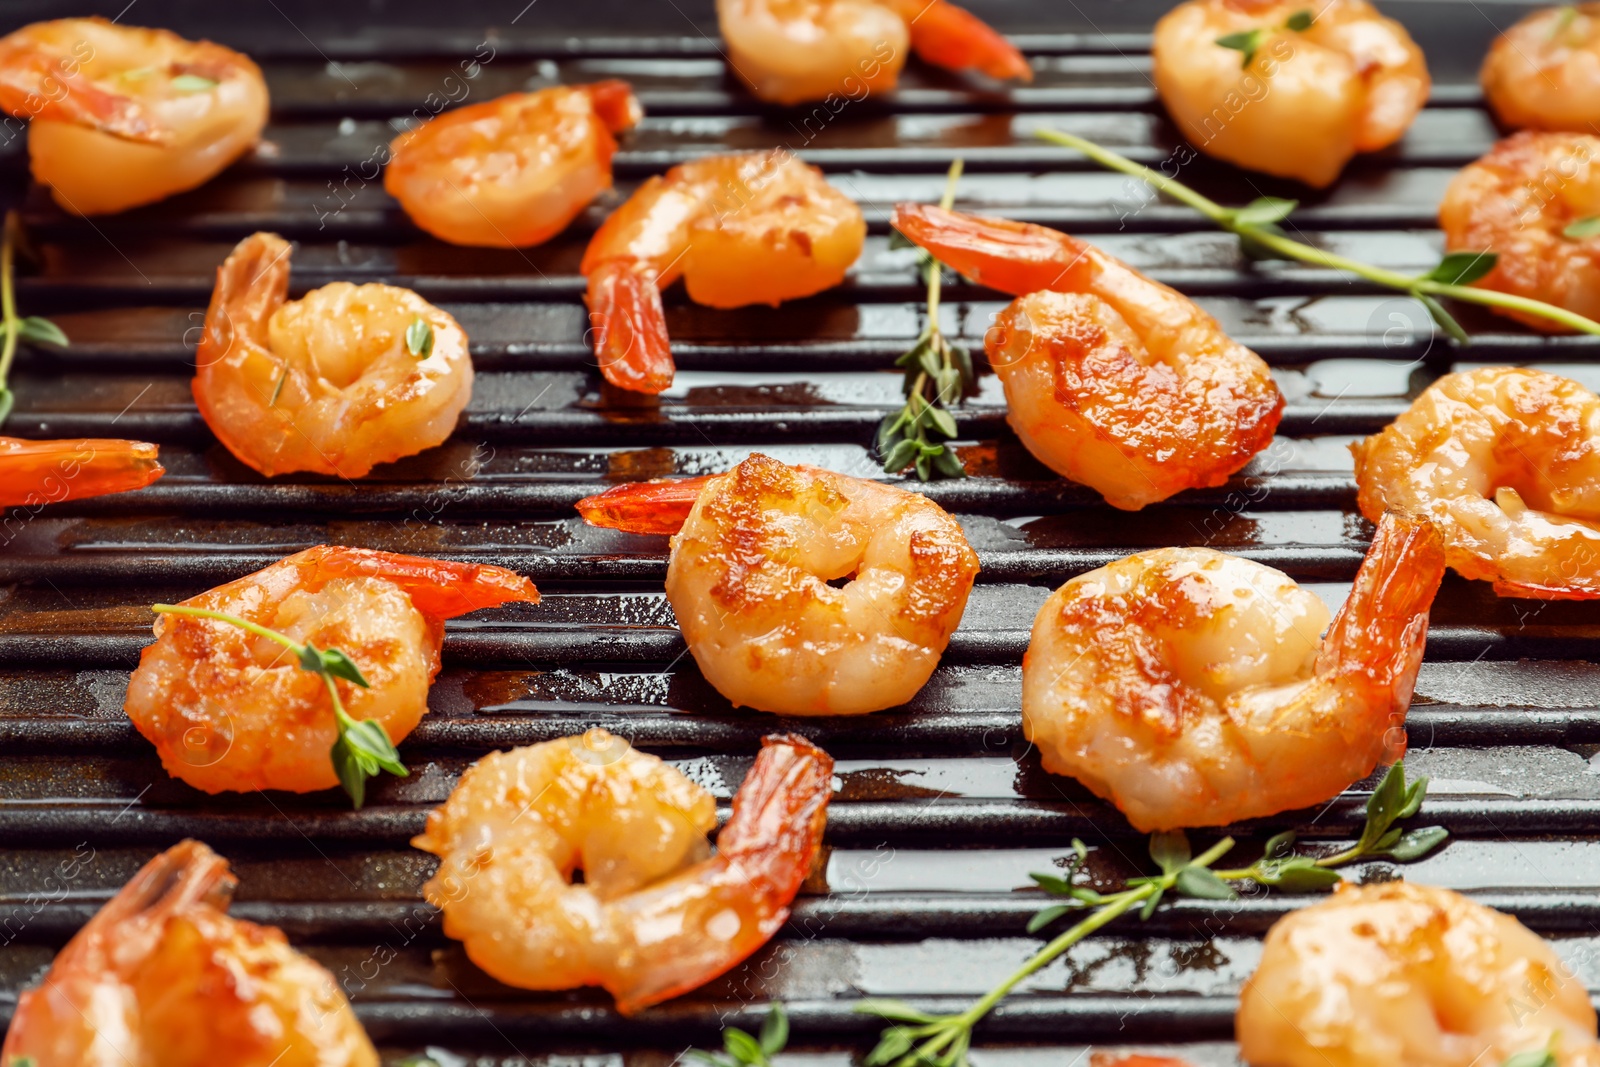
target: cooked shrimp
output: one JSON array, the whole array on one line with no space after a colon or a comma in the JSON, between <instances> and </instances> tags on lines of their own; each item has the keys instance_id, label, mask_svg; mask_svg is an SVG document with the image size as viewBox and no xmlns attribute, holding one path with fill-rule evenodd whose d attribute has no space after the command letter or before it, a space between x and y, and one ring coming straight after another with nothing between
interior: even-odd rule
<instances>
[{"instance_id":1,"label":"cooked shrimp","mask_svg":"<svg viewBox=\"0 0 1600 1067\"><path fill-rule=\"evenodd\" d=\"M1004 310L986 337L987 358L1006 389L1009 422L1029 451L1055 471L1097 490L1115 507L1133 511L1189 488L1221 485L1271 441L1285 403L1265 363L1250 350L1230 339L1217 321L1190 300L1083 241L1040 226L971 216L926 205L900 204L893 223L901 233L977 283L1022 297Z\"/></svg>"},{"instance_id":2,"label":"cooked shrimp","mask_svg":"<svg viewBox=\"0 0 1600 1067\"><path fill-rule=\"evenodd\" d=\"M872 93L893 90L910 44L925 62L953 70L975 69L992 78L1031 80L1033 73L1025 57L999 33L964 9L942 0L718 0L717 9L730 67L758 96L784 105L831 98L859 100Z\"/></svg>"},{"instance_id":3,"label":"cooked shrimp","mask_svg":"<svg viewBox=\"0 0 1600 1067\"><path fill-rule=\"evenodd\" d=\"M165 470L157 460L158 446L149 443L107 439L52 440L38 441L0 437L0 506L33 506L137 490L161 478Z\"/></svg>"},{"instance_id":4,"label":"cooked shrimp","mask_svg":"<svg viewBox=\"0 0 1600 1067\"><path fill-rule=\"evenodd\" d=\"M1493 42L1481 68L1480 78L1489 106L1504 125L1514 128L1585 131L1600 127L1600 3L1584 3L1543 9L1528 14Z\"/></svg>"},{"instance_id":5,"label":"cooked shrimp","mask_svg":"<svg viewBox=\"0 0 1600 1067\"><path fill-rule=\"evenodd\" d=\"M144 650L129 685L125 709L136 728L155 745L168 773L207 793L279 789L306 793L339 785L329 754L338 732L323 678L304 669L281 645L219 620L164 614L154 624L155 643ZM538 602L533 583L502 568L462 564L353 548L321 546L291 556L184 602L184 606L231 614L322 649L337 648L351 656L371 687L342 686L344 708L353 719L377 719L396 743L410 733L425 712L429 685L439 669L444 619L509 602Z\"/></svg>"},{"instance_id":6,"label":"cooked shrimp","mask_svg":"<svg viewBox=\"0 0 1600 1067\"><path fill-rule=\"evenodd\" d=\"M1403 724L1424 647L1429 609L1445 566L1438 536L1427 523L1386 515L1356 579L1352 593L1318 646L1329 616L1320 599L1272 568L1203 548L1172 548L1140 553L1073 579L1052 594L1037 616L1023 668L1022 716L1026 736L1039 747L1045 770L1071 776L1114 804L1142 831L1220 825L1321 803L1405 751Z\"/></svg>"},{"instance_id":7,"label":"cooked shrimp","mask_svg":"<svg viewBox=\"0 0 1600 1067\"><path fill-rule=\"evenodd\" d=\"M1492 581L1500 595L1549 599L1600 599L1600 398L1576 382L1544 371L1498 367L1446 375L1434 383L1387 429L1353 446L1360 509L1371 519L1390 509L1430 519L1443 536L1447 564L1466 578Z\"/></svg>"},{"instance_id":8,"label":"cooked shrimp","mask_svg":"<svg viewBox=\"0 0 1600 1067\"><path fill-rule=\"evenodd\" d=\"M643 112L627 83L613 80L582 86L561 86L505 96L445 113L394 139L383 185L420 228L441 239L459 245L510 247L536 245L559 233L601 192L612 186L611 160L617 146L614 135L637 124Z\"/></svg>"},{"instance_id":9,"label":"cooked shrimp","mask_svg":"<svg viewBox=\"0 0 1600 1067\"><path fill-rule=\"evenodd\" d=\"M891 486L808 467L791 467L758 453L727 474L704 480L685 519L682 504L686 490L667 482L622 487L579 503L579 511L592 523L645 532L665 532L681 519L681 531L673 538L665 590L686 642L706 679L734 705L791 715L852 715L907 703L930 677L961 618L979 563L956 521L926 497ZM653 528L643 518L658 504L661 523ZM842 589L829 583L849 577Z\"/></svg>"},{"instance_id":10,"label":"cooked shrimp","mask_svg":"<svg viewBox=\"0 0 1600 1067\"><path fill-rule=\"evenodd\" d=\"M1164 104L1186 139L1203 152L1241 166L1323 187L1332 183L1355 154L1379 150L1399 141L1425 104L1431 86L1422 52L1399 23L1382 16L1365 0L1191 0L1174 8L1156 24L1152 46L1153 78Z\"/></svg>"},{"instance_id":11,"label":"cooked shrimp","mask_svg":"<svg viewBox=\"0 0 1600 1067\"><path fill-rule=\"evenodd\" d=\"M1567 237L1564 231L1573 223L1600 215L1600 137L1577 133L1544 133L1527 131L1499 141L1482 158L1460 171L1448 186L1440 206L1439 217L1448 252L1497 253L1496 266L1473 285L1545 301L1587 316L1600 315L1600 237ZM1544 332L1566 332L1567 328L1540 316L1494 307L1495 311Z\"/></svg>"},{"instance_id":12,"label":"cooked shrimp","mask_svg":"<svg viewBox=\"0 0 1600 1067\"><path fill-rule=\"evenodd\" d=\"M716 826L714 797L675 769L599 728L585 734L486 756L468 769L446 803L432 814L414 845L441 858L438 872L423 888L429 902L443 910L445 934L462 941L472 962L499 980L521 988L550 990L603 985L625 1015L696 988L732 968L768 941L787 919L790 904L818 854L831 787L832 760L798 735L768 735L733 803L733 815L717 836L717 853L709 858L705 835Z\"/></svg>"},{"instance_id":13,"label":"cooked shrimp","mask_svg":"<svg viewBox=\"0 0 1600 1067\"><path fill-rule=\"evenodd\" d=\"M200 842L186 840L151 860L66 944L38 986L20 994L0 1056L0 1064L36 1067L378 1067L379 1057L329 971L289 946L281 931L230 917L227 913L236 882L225 861Z\"/></svg>"},{"instance_id":14,"label":"cooked shrimp","mask_svg":"<svg viewBox=\"0 0 1600 1067\"><path fill-rule=\"evenodd\" d=\"M239 460L268 477L301 470L358 479L375 466L423 451L446 441L471 395L473 373L466 334L452 317L409 290L382 284L331 283L287 303L290 245L275 234L258 233L240 242L220 268L197 354L197 375L191 384L198 408L215 435Z\"/></svg>"},{"instance_id":15,"label":"cooked shrimp","mask_svg":"<svg viewBox=\"0 0 1600 1067\"><path fill-rule=\"evenodd\" d=\"M1345 881L1331 898L1289 913L1269 930L1258 967L1243 989L1235 1028L1242 1058L1253 1067L1494 1067L1549 1050L1557 1067L1595 1067L1600 1064L1595 1015L1584 983L1542 939L1512 918L1449 890L1394 880L1357 886Z\"/></svg>"},{"instance_id":16,"label":"cooked shrimp","mask_svg":"<svg viewBox=\"0 0 1600 1067\"><path fill-rule=\"evenodd\" d=\"M80 216L113 213L201 185L256 145L268 116L268 93L260 70L247 56L208 41L190 42L168 31L121 26L100 18L72 18L30 24L0 39L0 107L14 116L32 120L28 143L32 174L64 209Z\"/></svg>"},{"instance_id":17,"label":"cooked shrimp","mask_svg":"<svg viewBox=\"0 0 1600 1067\"><path fill-rule=\"evenodd\" d=\"M588 246L580 268L586 276L596 355L605 378L620 388L656 394L670 386L674 370L659 291L682 276L692 301L717 308L780 302L810 295L839 284L864 247L865 223L859 206L827 184L821 172L782 149L766 153L714 156L683 164L645 182L602 226Z\"/></svg>"}]
</instances>

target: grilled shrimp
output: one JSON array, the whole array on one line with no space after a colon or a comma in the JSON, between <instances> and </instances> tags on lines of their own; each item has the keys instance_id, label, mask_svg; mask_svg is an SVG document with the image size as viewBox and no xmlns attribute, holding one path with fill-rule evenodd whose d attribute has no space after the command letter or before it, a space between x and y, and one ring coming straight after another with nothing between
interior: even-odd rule
<instances>
[{"instance_id":1,"label":"grilled shrimp","mask_svg":"<svg viewBox=\"0 0 1600 1067\"><path fill-rule=\"evenodd\" d=\"M1551 130L1589 131L1600 125L1600 3L1583 3L1543 9L1528 14L1493 42L1481 68L1480 79L1489 105L1501 122L1509 127Z\"/></svg>"},{"instance_id":2,"label":"grilled shrimp","mask_svg":"<svg viewBox=\"0 0 1600 1067\"><path fill-rule=\"evenodd\" d=\"M977 283L1022 297L1005 309L985 338L989 363L1004 384L1010 424L1029 451L1055 471L1097 490L1115 507L1134 511L1188 488L1221 485L1270 442L1285 404L1265 362L1226 335L1219 324L1190 300L1082 241L1040 226L971 216L927 205L900 204L893 223L902 234Z\"/></svg>"},{"instance_id":3,"label":"grilled shrimp","mask_svg":"<svg viewBox=\"0 0 1600 1067\"><path fill-rule=\"evenodd\" d=\"M1403 725L1424 646L1428 615L1444 566L1438 534L1426 523L1386 515L1356 579L1353 591L1318 647L1328 615L1320 600L1272 568L1203 548L1172 548L1137 554L1071 580L1051 595L1037 616L1024 662L1022 710L1025 734L1039 748L1045 770L1074 777L1116 806L1142 831L1226 824L1320 803L1405 752Z\"/></svg>"},{"instance_id":4,"label":"grilled shrimp","mask_svg":"<svg viewBox=\"0 0 1600 1067\"><path fill-rule=\"evenodd\" d=\"M1442 535L1448 564L1466 578L1492 581L1500 595L1549 599L1600 599L1600 398L1575 381L1538 370L1494 367L1446 375L1434 383L1389 427L1353 447L1360 508L1370 519L1390 509L1431 519Z\"/></svg>"},{"instance_id":5,"label":"grilled shrimp","mask_svg":"<svg viewBox=\"0 0 1600 1067\"><path fill-rule=\"evenodd\" d=\"M379 1057L330 973L289 946L281 931L230 917L227 913L236 882L225 861L200 842L186 840L151 860L67 943L38 986L21 994L0 1057L0 1063L36 1067L378 1067Z\"/></svg>"},{"instance_id":6,"label":"grilled shrimp","mask_svg":"<svg viewBox=\"0 0 1600 1067\"><path fill-rule=\"evenodd\" d=\"M28 143L32 174L64 209L80 216L113 213L201 185L257 144L268 115L268 93L260 70L247 56L211 42L191 42L164 30L127 27L99 18L72 18L30 24L0 39L0 107L14 116L32 120Z\"/></svg>"},{"instance_id":7,"label":"grilled shrimp","mask_svg":"<svg viewBox=\"0 0 1600 1067\"><path fill-rule=\"evenodd\" d=\"M999 33L965 10L943 0L717 0L717 12L730 66L758 97L782 104L835 99L860 100L873 93L892 90L905 61L908 43L925 62L953 70L975 69L992 78L1031 80L1033 73L1025 57Z\"/></svg>"},{"instance_id":8,"label":"grilled shrimp","mask_svg":"<svg viewBox=\"0 0 1600 1067\"><path fill-rule=\"evenodd\" d=\"M1472 1067L1542 1061L1538 1053L1550 1049L1557 1067L1600 1066L1595 1014L1583 982L1542 939L1512 918L1446 889L1389 881L1357 886L1345 881L1331 898L1289 913L1269 930L1258 967L1242 991L1235 1027L1243 1060L1255 1067Z\"/></svg>"},{"instance_id":9,"label":"grilled shrimp","mask_svg":"<svg viewBox=\"0 0 1600 1067\"><path fill-rule=\"evenodd\" d=\"M443 910L445 934L462 941L472 962L499 980L521 988L551 990L603 985L625 1015L693 989L726 972L767 942L788 918L789 906L819 851L831 786L832 759L801 736L768 735L733 803L733 815L717 836L717 854L708 857L706 835L717 824L713 797L678 771L599 728L585 734L485 756L466 772L445 804L432 813L414 845L441 858L437 874L423 887L428 901Z\"/></svg>"},{"instance_id":10,"label":"grilled shrimp","mask_svg":"<svg viewBox=\"0 0 1600 1067\"><path fill-rule=\"evenodd\" d=\"M287 303L290 245L275 234L258 233L241 241L220 268L197 354L197 375L191 384L198 408L215 435L240 461L268 477L301 470L358 479L379 464L420 452L446 441L470 397L473 375L466 334L451 316L409 290L382 284L331 283Z\"/></svg>"},{"instance_id":11,"label":"grilled shrimp","mask_svg":"<svg viewBox=\"0 0 1600 1067\"><path fill-rule=\"evenodd\" d=\"M158 448L155 444L111 439L90 439L37 441L0 437L0 507L25 506L31 507L140 489L159 479L165 471L158 461Z\"/></svg>"},{"instance_id":12,"label":"grilled shrimp","mask_svg":"<svg viewBox=\"0 0 1600 1067\"><path fill-rule=\"evenodd\" d=\"M232 614L321 649L338 648L351 656L371 687L342 686L342 702L352 719L377 719L396 743L410 733L425 712L429 685L439 669L444 619L509 602L538 602L533 583L506 570L346 547L320 546L291 556L184 602L184 606ZM220 620L163 614L154 625L155 643L144 650L128 689L125 710L137 729L155 745L168 773L208 793L278 789L302 792L331 788L339 783L329 754L338 733L331 702L322 677L304 670L280 645Z\"/></svg>"},{"instance_id":13,"label":"grilled shrimp","mask_svg":"<svg viewBox=\"0 0 1600 1067\"><path fill-rule=\"evenodd\" d=\"M839 284L862 250L866 226L858 205L828 185L821 172L781 149L770 152L708 157L680 165L644 183L599 229L587 249L580 268L588 280L587 296L599 366L608 381L624 389L656 394L670 386L674 370L660 292L682 275L691 300L717 309L785 301L814 294Z\"/></svg>"},{"instance_id":14,"label":"grilled shrimp","mask_svg":"<svg viewBox=\"0 0 1600 1067\"><path fill-rule=\"evenodd\" d=\"M1497 253L1495 267L1472 285L1550 302L1589 317L1600 315L1600 237L1567 236L1565 230L1573 223L1600 215L1600 138L1589 134L1524 131L1497 142L1482 158L1462 169L1448 186L1440 206L1439 218L1449 252ZM1495 307L1491 309L1543 332L1566 332L1568 328L1541 316Z\"/></svg>"},{"instance_id":15,"label":"grilled shrimp","mask_svg":"<svg viewBox=\"0 0 1600 1067\"><path fill-rule=\"evenodd\" d=\"M444 113L393 140L383 185L419 227L444 241L462 245L508 247L536 245L559 233L601 192L611 187L611 160L617 146L614 135L637 124L643 113L626 82L613 80L582 86L560 86L506 96Z\"/></svg>"},{"instance_id":16,"label":"grilled shrimp","mask_svg":"<svg viewBox=\"0 0 1600 1067\"><path fill-rule=\"evenodd\" d=\"M1164 104L1186 139L1203 152L1241 166L1323 187L1332 183L1355 154L1379 150L1399 141L1425 104L1431 86L1422 52L1399 23L1381 16L1368 0L1188 0L1157 22L1152 45L1153 78ZM1238 45L1253 34L1245 48L1223 46L1222 38Z\"/></svg>"},{"instance_id":17,"label":"grilled shrimp","mask_svg":"<svg viewBox=\"0 0 1600 1067\"><path fill-rule=\"evenodd\" d=\"M704 676L734 705L791 715L857 715L906 703L924 686L960 621L979 563L956 521L928 498L895 487L807 467L791 467L757 453L726 475L689 482L623 486L578 504L587 522L643 532L674 532L665 590L687 644ZM829 583L850 578L841 589Z\"/></svg>"}]
</instances>

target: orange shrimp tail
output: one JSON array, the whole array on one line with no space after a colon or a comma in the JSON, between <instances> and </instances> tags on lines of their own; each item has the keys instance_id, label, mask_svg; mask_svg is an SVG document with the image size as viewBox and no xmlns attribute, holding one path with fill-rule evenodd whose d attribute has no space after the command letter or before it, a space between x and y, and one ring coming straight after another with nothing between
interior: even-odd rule
<instances>
[{"instance_id":1,"label":"orange shrimp tail","mask_svg":"<svg viewBox=\"0 0 1600 1067\"><path fill-rule=\"evenodd\" d=\"M912 47L922 59L934 65L953 70L975 69L994 79L1031 81L1033 76L1031 66L1021 52L1001 34L967 10L941 0L933 0L908 23Z\"/></svg>"},{"instance_id":2,"label":"orange shrimp tail","mask_svg":"<svg viewBox=\"0 0 1600 1067\"><path fill-rule=\"evenodd\" d=\"M617 486L601 494L584 498L577 503L576 508L586 523L592 526L633 533L667 535L676 534L682 527L705 484L715 476L707 475L691 478L658 480Z\"/></svg>"},{"instance_id":3,"label":"orange shrimp tail","mask_svg":"<svg viewBox=\"0 0 1600 1067\"><path fill-rule=\"evenodd\" d=\"M0 507L38 505L139 490L160 478L165 472L158 460L158 446L149 443L110 439L92 439L33 441L0 437Z\"/></svg>"},{"instance_id":4,"label":"orange shrimp tail","mask_svg":"<svg viewBox=\"0 0 1600 1067\"><path fill-rule=\"evenodd\" d=\"M674 367L659 288L654 274L627 260L615 260L599 263L589 276L587 301L590 309L594 348L603 375L611 384L626 390L659 395L673 383Z\"/></svg>"},{"instance_id":5,"label":"orange shrimp tail","mask_svg":"<svg viewBox=\"0 0 1600 1067\"><path fill-rule=\"evenodd\" d=\"M578 87L588 94L596 114L611 133L615 134L632 128L642 119L644 114L642 106L633 92L630 84L620 79L611 79Z\"/></svg>"},{"instance_id":6,"label":"orange shrimp tail","mask_svg":"<svg viewBox=\"0 0 1600 1067\"><path fill-rule=\"evenodd\" d=\"M1080 291L1093 264L1092 248L1084 242L1046 227L961 213L926 204L903 203L896 205L893 226L908 239L932 253L937 259L979 284L1017 296L1045 290Z\"/></svg>"},{"instance_id":7,"label":"orange shrimp tail","mask_svg":"<svg viewBox=\"0 0 1600 1067\"><path fill-rule=\"evenodd\" d=\"M153 144L171 144L174 132L154 119L134 98L102 89L76 71L80 59L70 55L55 55L43 50L22 31L0 41L0 108L19 118L54 120L90 128L125 140Z\"/></svg>"},{"instance_id":8,"label":"orange shrimp tail","mask_svg":"<svg viewBox=\"0 0 1600 1067\"><path fill-rule=\"evenodd\" d=\"M498 566L459 563L373 550L340 546L321 546L307 551L304 562L314 567L319 577L377 577L402 587L420 613L440 621L509 602L539 603L540 596L534 584L526 578Z\"/></svg>"}]
</instances>

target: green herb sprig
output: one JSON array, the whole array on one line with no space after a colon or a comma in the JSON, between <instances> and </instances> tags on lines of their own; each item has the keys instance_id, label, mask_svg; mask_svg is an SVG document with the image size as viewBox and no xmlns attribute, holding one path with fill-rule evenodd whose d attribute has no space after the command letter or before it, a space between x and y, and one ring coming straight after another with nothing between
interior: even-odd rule
<instances>
[{"instance_id":1,"label":"green herb sprig","mask_svg":"<svg viewBox=\"0 0 1600 1067\"><path fill-rule=\"evenodd\" d=\"M695 1049L690 1050L688 1055L712 1067L772 1067L771 1058L786 1048L789 1035L789 1026L786 1013L781 1003L773 1003L763 1023L757 1037L735 1026L723 1029L724 1053L713 1053Z\"/></svg>"},{"instance_id":2,"label":"green herb sprig","mask_svg":"<svg viewBox=\"0 0 1600 1067\"><path fill-rule=\"evenodd\" d=\"M7 211L4 220L3 236L0 240L0 426L6 421L14 406L14 396L8 386L8 379L19 341L65 346L69 343L64 332L50 320L38 316L18 317L14 289L14 266L17 247L23 241L20 221L15 211Z\"/></svg>"},{"instance_id":3,"label":"green herb sprig","mask_svg":"<svg viewBox=\"0 0 1600 1067\"><path fill-rule=\"evenodd\" d=\"M1243 53L1241 69L1248 69L1267 38L1274 30L1270 27L1259 27L1230 34L1215 39L1216 45ZM1307 31L1314 23L1314 13L1308 9L1293 12L1283 25L1281 29L1298 33Z\"/></svg>"},{"instance_id":4,"label":"green herb sprig","mask_svg":"<svg viewBox=\"0 0 1600 1067\"><path fill-rule=\"evenodd\" d=\"M1246 253L1256 258L1282 258L1345 272L1405 293L1422 303L1442 329L1459 343L1470 343L1469 335L1439 302L1444 298L1533 315L1583 333L1600 335L1600 323L1567 309L1526 297L1471 286L1495 267L1498 257L1495 252L1458 252L1445 255L1438 265L1421 275L1411 275L1371 265L1291 239L1279 225L1298 205L1298 201L1263 197L1240 208L1226 208L1177 181L1084 138L1057 130L1038 130L1035 134L1044 140L1078 150L1099 164L1145 181L1159 191L1202 213L1222 228L1237 235Z\"/></svg>"},{"instance_id":5,"label":"green herb sprig","mask_svg":"<svg viewBox=\"0 0 1600 1067\"><path fill-rule=\"evenodd\" d=\"M1526 1051L1511 1056L1503 1062L1502 1067L1559 1067L1559 1062L1555 1054L1559 1037L1559 1031L1551 1036L1545 1048Z\"/></svg>"},{"instance_id":6,"label":"green herb sprig","mask_svg":"<svg viewBox=\"0 0 1600 1067\"><path fill-rule=\"evenodd\" d=\"M409 352L417 358L424 359L430 357L434 346L434 329L429 321L420 316L415 316L405 332L405 341Z\"/></svg>"},{"instance_id":7,"label":"green herb sprig","mask_svg":"<svg viewBox=\"0 0 1600 1067\"><path fill-rule=\"evenodd\" d=\"M156 613L205 618L227 623L282 645L294 655L300 668L320 676L328 690L339 734L329 754L338 778L357 809L363 807L366 781L384 771L404 778L409 774L382 723L374 719L356 720L347 713L340 697L336 680L342 680L369 689L370 684L350 656L338 648L319 649L310 643L299 643L284 634L240 617L222 612L180 605L156 604L151 607Z\"/></svg>"}]
</instances>

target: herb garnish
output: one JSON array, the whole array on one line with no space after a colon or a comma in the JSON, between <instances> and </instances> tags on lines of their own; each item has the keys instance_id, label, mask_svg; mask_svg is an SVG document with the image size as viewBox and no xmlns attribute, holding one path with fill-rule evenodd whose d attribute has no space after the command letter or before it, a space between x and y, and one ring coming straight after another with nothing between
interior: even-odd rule
<instances>
[{"instance_id":1,"label":"herb garnish","mask_svg":"<svg viewBox=\"0 0 1600 1067\"><path fill-rule=\"evenodd\" d=\"M14 396L7 383L19 341L65 346L69 339L56 324L45 318L34 316L18 318L14 290L14 263L17 247L22 241L20 222L15 211L7 211L4 220L3 236L0 240L0 334L4 335L0 343L0 425L4 424L14 405Z\"/></svg>"},{"instance_id":2,"label":"herb garnish","mask_svg":"<svg viewBox=\"0 0 1600 1067\"><path fill-rule=\"evenodd\" d=\"M787 1016L781 1003L773 1003L761 1027L759 1037L753 1036L740 1028L728 1027L722 1031L725 1054L711 1053L692 1048L687 1054L713 1067L772 1067L771 1058L786 1047L789 1031Z\"/></svg>"},{"instance_id":3,"label":"herb garnish","mask_svg":"<svg viewBox=\"0 0 1600 1067\"><path fill-rule=\"evenodd\" d=\"M1562 231L1563 236L1572 240L1582 240L1600 235L1600 215L1596 215L1578 219L1568 224Z\"/></svg>"},{"instance_id":4,"label":"herb garnish","mask_svg":"<svg viewBox=\"0 0 1600 1067\"><path fill-rule=\"evenodd\" d=\"M410 353L418 358L425 359L431 356L434 344L434 332L431 323L420 315L413 318L405 333L405 342Z\"/></svg>"},{"instance_id":5,"label":"herb garnish","mask_svg":"<svg viewBox=\"0 0 1600 1067\"><path fill-rule=\"evenodd\" d=\"M173 89L185 93L193 93L207 91L214 88L219 84L216 80L192 73L184 73L173 78L170 83Z\"/></svg>"},{"instance_id":6,"label":"herb garnish","mask_svg":"<svg viewBox=\"0 0 1600 1067\"><path fill-rule=\"evenodd\" d=\"M1269 27L1259 27L1230 34L1215 39L1216 45L1243 53L1241 69L1248 69L1268 36L1274 30ZM1314 24L1314 14L1309 8L1292 13L1281 28L1293 32L1304 32Z\"/></svg>"}]
</instances>

